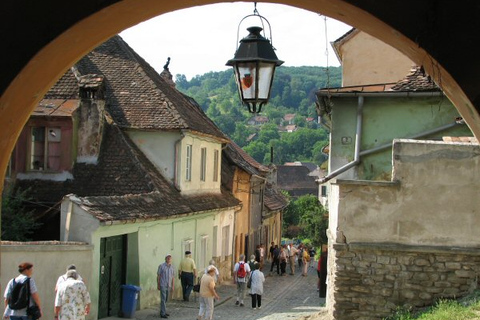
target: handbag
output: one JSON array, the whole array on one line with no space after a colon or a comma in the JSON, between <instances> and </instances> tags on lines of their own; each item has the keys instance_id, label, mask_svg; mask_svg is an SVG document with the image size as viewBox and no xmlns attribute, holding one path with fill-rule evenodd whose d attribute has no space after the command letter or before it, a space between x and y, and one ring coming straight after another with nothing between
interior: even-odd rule
<instances>
[{"instance_id":1,"label":"handbag","mask_svg":"<svg viewBox=\"0 0 480 320\"><path fill-rule=\"evenodd\" d=\"M247 288L251 288L253 273L253 271L249 278L247 284Z\"/></svg>"},{"instance_id":2,"label":"handbag","mask_svg":"<svg viewBox=\"0 0 480 320\"><path fill-rule=\"evenodd\" d=\"M197 284L193 286L193 291L195 292L199 292L200 288L200 284Z\"/></svg>"},{"instance_id":3,"label":"handbag","mask_svg":"<svg viewBox=\"0 0 480 320\"><path fill-rule=\"evenodd\" d=\"M34 306L29 306L27 309L27 314L28 318L32 320L36 320L40 318L41 316L40 308L36 305L32 305Z\"/></svg>"}]
</instances>

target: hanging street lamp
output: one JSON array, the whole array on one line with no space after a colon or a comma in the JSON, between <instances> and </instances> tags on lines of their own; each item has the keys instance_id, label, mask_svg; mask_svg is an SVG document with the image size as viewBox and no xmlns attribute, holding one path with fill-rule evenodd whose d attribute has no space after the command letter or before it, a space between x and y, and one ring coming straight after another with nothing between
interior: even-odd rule
<instances>
[{"instance_id":1,"label":"hanging street lamp","mask_svg":"<svg viewBox=\"0 0 480 320\"><path fill-rule=\"evenodd\" d=\"M275 50L268 39L261 35L262 27L255 26L247 28L249 35L241 40L233 58L225 64L234 68L235 77L241 99L251 113L260 113L263 106L268 102L273 81L274 73L276 67L282 65L284 61L279 60L274 51ZM240 22L239 26L244 19L251 16L259 17L263 24L263 20L267 21L270 31L270 40L271 38L271 30L269 22L264 17L260 16L255 7L254 14L244 17Z\"/></svg>"}]
</instances>

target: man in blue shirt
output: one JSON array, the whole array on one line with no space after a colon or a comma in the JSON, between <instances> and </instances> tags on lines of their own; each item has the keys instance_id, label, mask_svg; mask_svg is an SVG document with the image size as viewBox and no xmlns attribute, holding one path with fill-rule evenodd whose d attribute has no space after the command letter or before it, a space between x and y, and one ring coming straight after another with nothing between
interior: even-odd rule
<instances>
[{"instance_id":1,"label":"man in blue shirt","mask_svg":"<svg viewBox=\"0 0 480 320\"><path fill-rule=\"evenodd\" d=\"M160 290L161 303L160 304L160 318L166 318L170 315L166 311L166 303L168 299L169 291L170 289L173 293L174 287L174 268L172 265L172 256L168 253L165 258L165 262L159 265L157 273L157 289Z\"/></svg>"}]
</instances>

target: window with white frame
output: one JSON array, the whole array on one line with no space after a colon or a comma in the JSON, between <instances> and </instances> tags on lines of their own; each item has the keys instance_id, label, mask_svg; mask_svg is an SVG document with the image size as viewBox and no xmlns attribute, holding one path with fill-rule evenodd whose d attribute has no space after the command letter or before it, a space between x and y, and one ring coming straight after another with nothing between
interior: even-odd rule
<instances>
[{"instance_id":1,"label":"window with white frame","mask_svg":"<svg viewBox=\"0 0 480 320\"><path fill-rule=\"evenodd\" d=\"M186 155L185 174L185 180L187 181L191 181L192 172L192 145L186 145Z\"/></svg>"},{"instance_id":2,"label":"window with white frame","mask_svg":"<svg viewBox=\"0 0 480 320\"><path fill-rule=\"evenodd\" d=\"M229 225L222 227L222 257L223 257L225 261L226 259L229 255L230 250L229 249L229 241L230 227Z\"/></svg>"},{"instance_id":3,"label":"window with white frame","mask_svg":"<svg viewBox=\"0 0 480 320\"><path fill-rule=\"evenodd\" d=\"M207 258L208 248L208 235L204 235L201 237L200 250L200 254L198 264L201 269L203 269L207 267L208 262Z\"/></svg>"},{"instance_id":4,"label":"window with white frame","mask_svg":"<svg viewBox=\"0 0 480 320\"><path fill-rule=\"evenodd\" d=\"M29 154L30 158L28 162L29 170L40 171L46 170L51 171L56 171L60 170L61 150L60 146L61 138L61 129L52 127L31 127L30 139Z\"/></svg>"},{"instance_id":5,"label":"window with white frame","mask_svg":"<svg viewBox=\"0 0 480 320\"><path fill-rule=\"evenodd\" d=\"M206 173L207 155L207 150L204 146L204 148L201 148L201 161L200 166L201 164L200 173L200 179L201 181L205 181L206 179Z\"/></svg>"},{"instance_id":6,"label":"window with white frame","mask_svg":"<svg viewBox=\"0 0 480 320\"><path fill-rule=\"evenodd\" d=\"M213 161L214 159L213 168L213 181L216 182L218 181L219 171L219 150L214 150L214 156Z\"/></svg>"},{"instance_id":7,"label":"window with white frame","mask_svg":"<svg viewBox=\"0 0 480 320\"><path fill-rule=\"evenodd\" d=\"M191 239L185 239L184 241L183 239L182 248L183 246L182 256L187 251L193 251L193 247L194 241Z\"/></svg>"}]
</instances>

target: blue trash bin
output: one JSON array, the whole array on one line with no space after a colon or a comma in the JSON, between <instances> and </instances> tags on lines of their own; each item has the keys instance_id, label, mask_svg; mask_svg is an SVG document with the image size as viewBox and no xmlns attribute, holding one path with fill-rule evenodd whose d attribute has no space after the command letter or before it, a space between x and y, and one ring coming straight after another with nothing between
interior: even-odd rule
<instances>
[{"instance_id":1,"label":"blue trash bin","mask_svg":"<svg viewBox=\"0 0 480 320\"><path fill-rule=\"evenodd\" d=\"M123 285L121 286L122 290L122 316L125 318L133 318L135 313L137 303L138 299L138 294L141 290L141 288L137 286L133 285Z\"/></svg>"}]
</instances>

